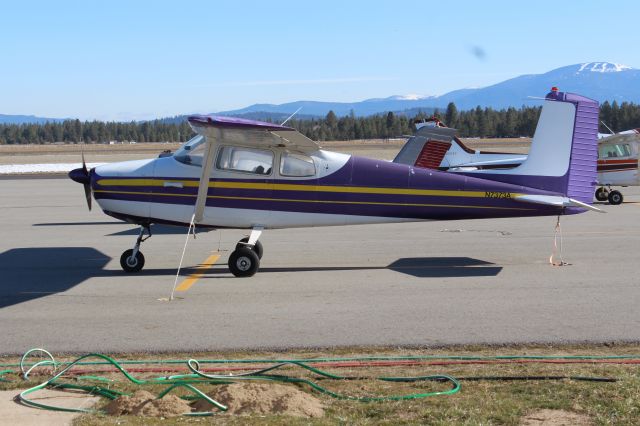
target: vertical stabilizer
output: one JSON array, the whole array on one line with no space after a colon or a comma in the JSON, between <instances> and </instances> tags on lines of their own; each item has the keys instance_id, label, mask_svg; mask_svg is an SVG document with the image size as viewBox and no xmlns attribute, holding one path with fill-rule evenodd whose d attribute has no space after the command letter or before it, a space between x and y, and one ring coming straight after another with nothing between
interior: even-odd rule
<instances>
[{"instance_id":1,"label":"vertical stabilizer","mask_svg":"<svg viewBox=\"0 0 640 426\"><path fill-rule=\"evenodd\" d=\"M505 170L483 170L463 172L467 175L559 193L579 201L591 204L597 177L597 140L599 105L597 101L579 95L552 90L546 97L527 159L516 168Z\"/></svg>"}]
</instances>

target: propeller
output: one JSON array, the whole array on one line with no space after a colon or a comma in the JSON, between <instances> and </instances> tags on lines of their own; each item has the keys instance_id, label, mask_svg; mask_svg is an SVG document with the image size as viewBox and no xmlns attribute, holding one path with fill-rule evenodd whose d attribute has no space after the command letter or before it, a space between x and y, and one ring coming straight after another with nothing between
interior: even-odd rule
<instances>
[{"instance_id":1,"label":"propeller","mask_svg":"<svg viewBox=\"0 0 640 426\"><path fill-rule=\"evenodd\" d=\"M69 172L68 176L76 182L83 184L84 188L85 196L87 201L88 209L91 210L92 206L92 198L91 181L90 172L87 168L86 163L84 158L84 154L82 151L82 167L73 170Z\"/></svg>"}]
</instances>

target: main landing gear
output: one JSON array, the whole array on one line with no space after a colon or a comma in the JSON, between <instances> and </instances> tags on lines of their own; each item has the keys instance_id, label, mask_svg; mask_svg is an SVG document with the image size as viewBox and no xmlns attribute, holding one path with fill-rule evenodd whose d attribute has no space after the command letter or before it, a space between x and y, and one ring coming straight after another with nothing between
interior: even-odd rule
<instances>
[{"instance_id":1,"label":"main landing gear","mask_svg":"<svg viewBox=\"0 0 640 426\"><path fill-rule=\"evenodd\" d=\"M255 227L249 236L242 239L238 242L235 249L231 254L228 261L228 265L231 273L237 277L248 277L252 276L258 271L263 253L263 247L259 240L263 227ZM140 244L152 236L150 225L140 225L140 232L133 248L124 251L121 256L120 260L120 264L123 270L128 273L136 273L143 269L145 262L144 256L140 250Z\"/></svg>"},{"instance_id":2,"label":"main landing gear","mask_svg":"<svg viewBox=\"0 0 640 426\"><path fill-rule=\"evenodd\" d=\"M621 192L615 190L611 190L610 186L606 187L608 188L602 187L598 188L595 193L595 198L599 201L608 201L612 205L618 205L622 203L624 198Z\"/></svg>"},{"instance_id":3,"label":"main landing gear","mask_svg":"<svg viewBox=\"0 0 640 426\"><path fill-rule=\"evenodd\" d=\"M258 240L262 231L262 228L253 228L250 236L242 239L237 243L236 248L231 254L228 261L228 265L231 273L237 277L248 277L252 276L258 271L263 252L263 248L261 243Z\"/></svg>"},{"instance_id":4,"label":"main landing gear","mask_svg":"<svg viewBox=\"0 0 640 426\"><path fill-rule=\"evenodd\" d=\"M133 248L124 251L121 256L120 260L120 264L123 270L128 273L132 273L139 272L144 267L145 259L141 251L139 250L141 243L145 241L152 236L151 230L149 225L141 225L139 235ZM148 235L144 237L145 230Z\"/></svg>"}]
</instances>

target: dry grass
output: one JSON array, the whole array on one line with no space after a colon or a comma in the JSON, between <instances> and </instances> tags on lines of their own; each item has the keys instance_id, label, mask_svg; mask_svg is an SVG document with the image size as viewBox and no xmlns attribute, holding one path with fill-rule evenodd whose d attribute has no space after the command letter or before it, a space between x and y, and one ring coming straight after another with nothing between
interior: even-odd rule
<instances>
[{"instance_id":1,"label":"dry grass","mask_svg":"<svg viewBox=\"0 0 640 426\"><path fill-rule=\"evenodd\" d=\"M128 416L115 418L98 415L83 416L76 420L76 425L149 424L283 424L424 424L445 425L452 424L517 425L525 415L543 409L558 410L585 415L595 424L634 425L640 423L640 378L637 365L595 364L509 364L500 365L488 364L450 365L414 365L398 367L326 368L330 372L346 376L368 376L368 379L349 381L324 380L293 366L279 373L310 379L335 392L356 396L374 396L443 390L448 387L444 383L422 382L412 384L383 382L372 379L377 376L414 376L445 374L460 378L472 376L605 376L620 379L615 383L603 383L572 380L546 381L531 380L517 381L462 381L462 391L452 396L438 396L422 399L366 403L335 399L314 392L327 407L325 417L318 419L298 419L281 416L263 416L233 417L221 414L210 418L145 419ZM116 359L187 359L191 357L199 359L261 359L372 356L445 355L465 356L530 355L640 355L640 345L625 345L548 346L536 345L501 347L468 346L436 349L344 348L333 350L301 350L289 353L269 352L184 353L148 355L132 354L118 355ZM131 392L139 388L123 381L119 374L106 374L118 381L116 388ZM144 386L149 391L159 393L163 386ZM0 388L14 388L15 383L0 383ZM212 385L198 385L204 392L212 390ZM301 386L302 391L313 392L309 387ZM5 359L0 362L14 362L16 358ZM134 373L137 377L149 375ZM31 382L35 384L45 376Z\"/></svg>"},{"instance_id":2,"label":"dry grass","mask_svg":"<svg viewBox=\"0 0 640 426\"><path fill-rule=\"evenodd\" d=\"M180 147L180 143L170 142L172 143L146 143L109 145L105 144L59 144L37 145L0 145L0 155L10 155L75 154L81 151L88 153L105 153L116 154L147 153L151 152L156 153L167 149L174 150ZM326 149L338 149L344 147L379 148L390 147L399 148L406 142L405 138L391 139L354 140L348 141L324 141L318 143ZM530 138L493 138L481 139L471 138L463 139L464 143L473 148L496 147L521 147L530 145Z\"/></svg>"}]
</instances>

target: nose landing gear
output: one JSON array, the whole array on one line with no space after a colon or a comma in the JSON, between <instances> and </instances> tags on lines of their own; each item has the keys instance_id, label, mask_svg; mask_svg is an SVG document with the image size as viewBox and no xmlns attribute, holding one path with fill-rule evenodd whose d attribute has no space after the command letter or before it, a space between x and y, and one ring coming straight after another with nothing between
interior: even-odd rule
<instances>
[{"instance_id":1,"label":"nose landing gear","mask_svg":"<svg viewBox=\"0 0 640 426\"><path fill-rule=\"evenodd\" d=\"M143 269L145 262L144 254L139 250L141 243L145 241L152 236L151 230L149 225L141 225L139 235L133 248L124 251L121 256L120 260L120 264L123 270L128 273L133 273L138 272ZM145 230L148 235L144 237Z\"/></svg>"}]
</instances>

